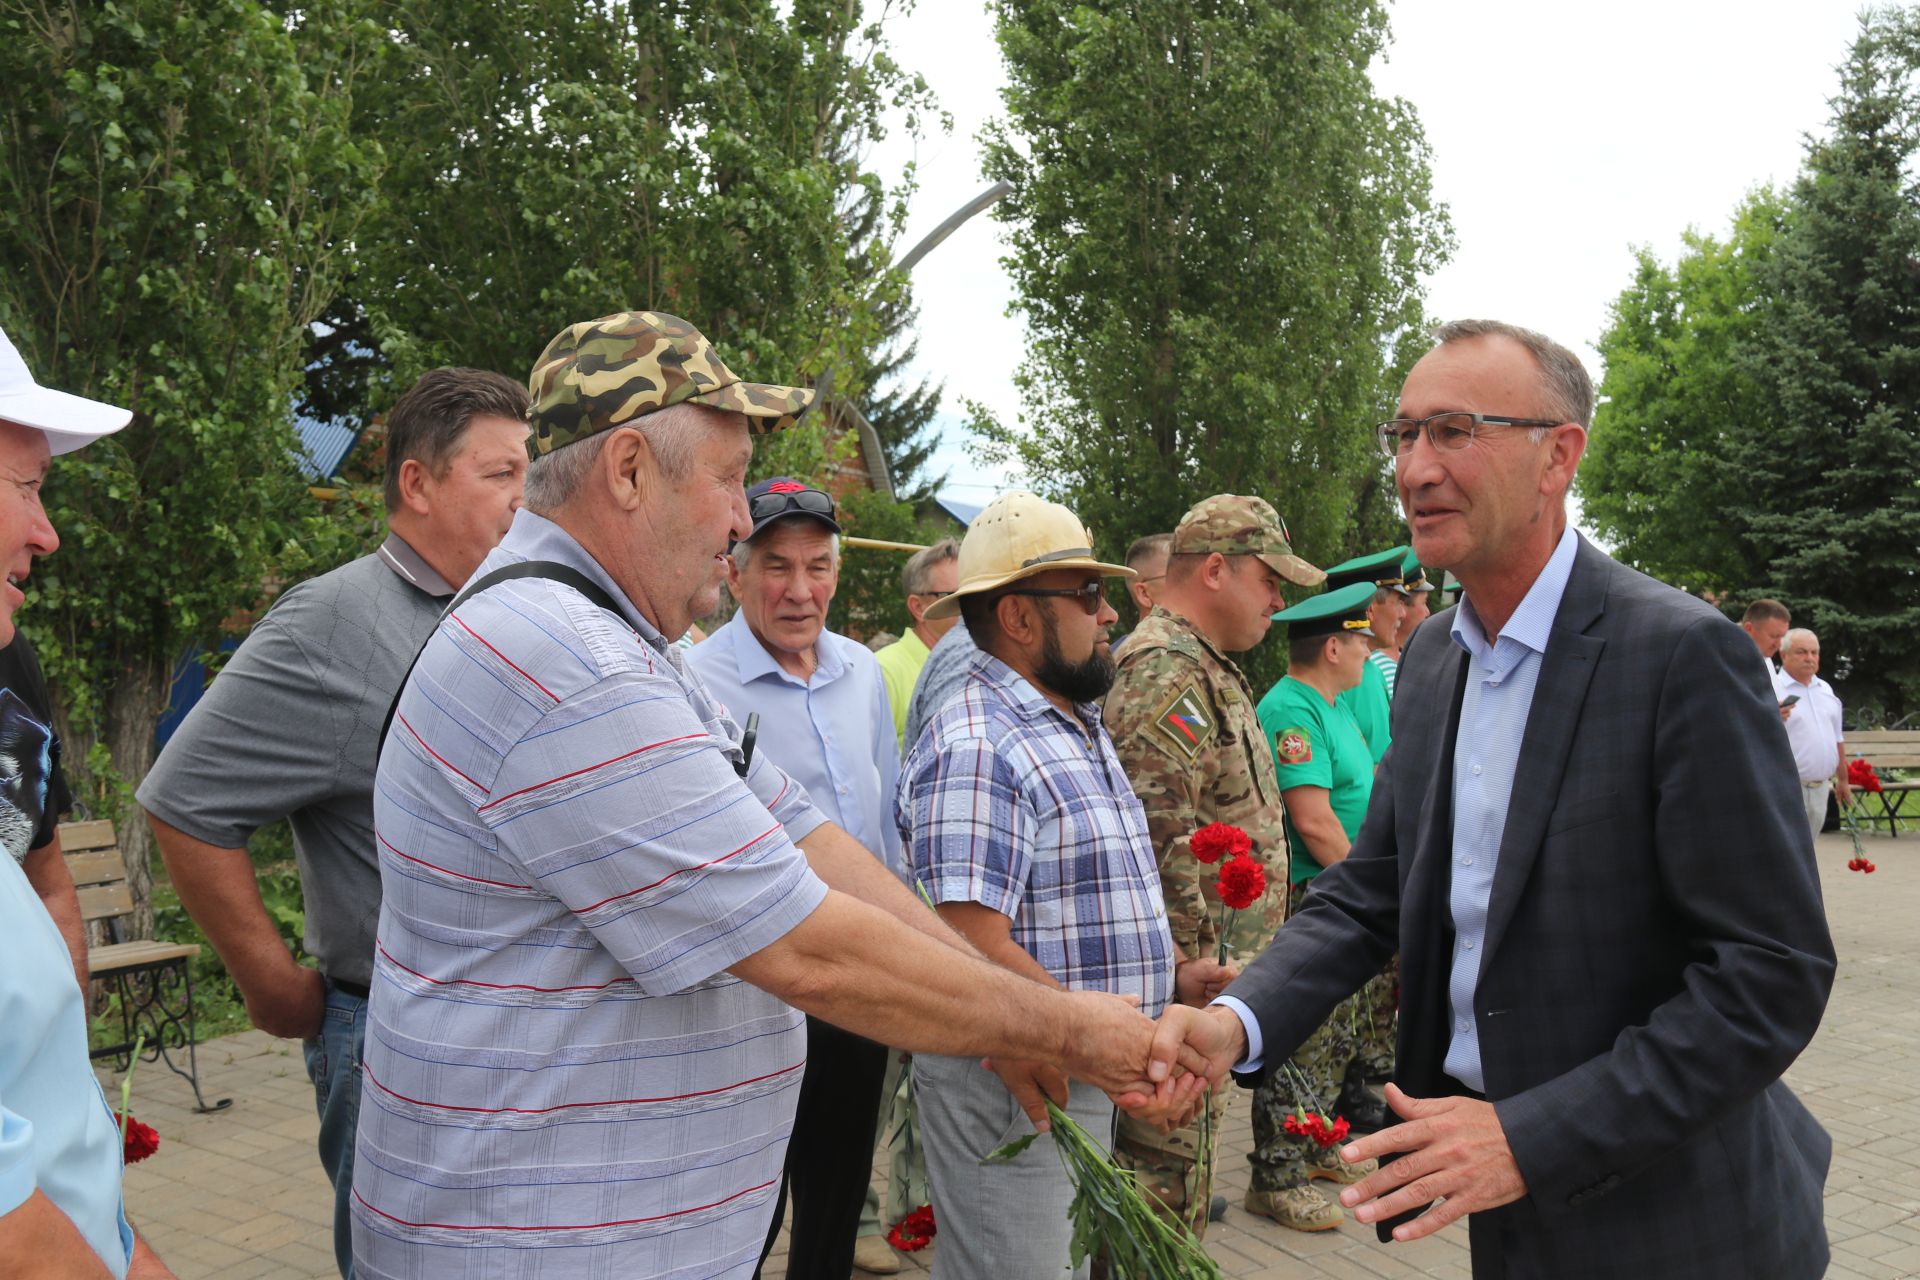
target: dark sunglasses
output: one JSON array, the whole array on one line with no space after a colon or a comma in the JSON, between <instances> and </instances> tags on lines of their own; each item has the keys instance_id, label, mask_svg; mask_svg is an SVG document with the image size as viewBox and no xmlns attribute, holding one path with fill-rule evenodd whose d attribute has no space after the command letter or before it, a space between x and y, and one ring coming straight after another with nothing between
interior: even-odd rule
<instances>
[{"instance_id":1,"label":"dark sunglasses","mask_svg":"<svg viewBox=\"0 0 1920 1280\"><path fill-rule=\"evenodd\" d=\"M754 497L749 503L750 517L755 525L780 515L797 512L824 516L830 519L835 517L835 505L831 495L811 488L793 491L771 491Z\"/></svg>"},{"instance_id":2,"label":"dark sunglasses","mask_svg":"<svg viewBox=\"0 0 1920 1280\"><path fill-rule=\"evenodd\" d=\"M1103 583L1098 578L1076 588L1028 588L1011 590L1007 594L1032 597L1059 597L1076 599L1088 616L1096 616L1105 601Z\"/></svg>"}]
</instances>

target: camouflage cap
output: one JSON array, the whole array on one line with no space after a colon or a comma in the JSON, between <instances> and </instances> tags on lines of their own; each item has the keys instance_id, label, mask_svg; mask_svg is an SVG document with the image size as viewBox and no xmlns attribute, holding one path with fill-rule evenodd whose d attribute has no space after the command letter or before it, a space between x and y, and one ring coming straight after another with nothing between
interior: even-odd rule
<instances>
[{"instance_id":1,"label":"camouflage cap","mask_svg":"<svg viewBox=\"0 0 1920 1280\"><path fill-rule=\"evenodd\" d=\"M1259 497L1222 494L1203 499L1184 516L1172 535L1171 553L1180 554L1256 555L1283 578L1300 586L1318 585L1326 575L1293 553L1284 523L1270 505Z\"/></svg>"},{"instance_id":2,"label":"camouflage cap","mask_svg":"<svg viewBox=\"0 0 1920 1280\"><path fill-rule=\"evenodd\" d=\"M816 396L810 389L741 382L723 363L704 336L686 320L659 312L625 311L567 327L549 343L528 377L532 403L528 449L532 459L671 405L688 402L746 414L754 435L790 428Z\"/></svg>"}]
</instances>

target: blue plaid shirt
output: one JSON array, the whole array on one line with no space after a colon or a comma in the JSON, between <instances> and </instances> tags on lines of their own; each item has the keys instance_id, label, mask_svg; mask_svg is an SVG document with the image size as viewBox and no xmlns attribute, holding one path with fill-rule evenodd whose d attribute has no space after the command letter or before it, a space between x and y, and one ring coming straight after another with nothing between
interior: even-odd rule
<instances>
[{"instance_id":1,"label":"blue plaid shirt","mask_svg":"<svg viewBox=\"0 0 1920 1280\"><path fill-rule=\"evenodd\" d=\"M1142 1012L1156 1017L1173 995L1174 953L1144 811L1115 755L1095 705L1076 705L1077 718L1063 714L1004 662L979 652L961 689L936 715L907 755L898 795L898 816L911 875L936 902L976 902L1010 918L1012 939L1067 988L1137 994Z\"/></svg>"}]
</instances>

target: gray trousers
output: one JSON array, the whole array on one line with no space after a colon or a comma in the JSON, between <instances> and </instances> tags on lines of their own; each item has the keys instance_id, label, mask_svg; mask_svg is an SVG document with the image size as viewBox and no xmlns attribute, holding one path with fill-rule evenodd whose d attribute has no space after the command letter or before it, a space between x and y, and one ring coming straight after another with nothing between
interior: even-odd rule
<instances>
[{"instance_id":1,"label":"gray trousers","mask_svg":"<svg viewBox=\"0 0 1920 1280\"><path fill-rule=\"evenodd\" d=\"M1823 780L1813 783L1801 782L1801 793L1806 814L1813 835L1817 841L1826 821L1828 799L1832 789L1831 780Z\"/></svg>"},{"instance_id":2,"label":"gray trousers","mask_svg":"<svg viewBox=\"0 0 1920 1280\"><path fill-rule=\"evenodd\" d=\"M937 1227L933 1277L942 1280L1087 1280L1091 1263L1070 1267L1071 1226L1068 1213L1074 1191L1051 1139L1043 1136L1010 1164L982 1165L987 1154L1033 1130L1029 1120L996 1076L979 1066L979 1059L915 1055L913 1080ZM1075 1080L1070 1089L1067 1113L1105 1147L1111 1147L1115 1108L1097 1088Z\"/></svg>"}]
</instances>

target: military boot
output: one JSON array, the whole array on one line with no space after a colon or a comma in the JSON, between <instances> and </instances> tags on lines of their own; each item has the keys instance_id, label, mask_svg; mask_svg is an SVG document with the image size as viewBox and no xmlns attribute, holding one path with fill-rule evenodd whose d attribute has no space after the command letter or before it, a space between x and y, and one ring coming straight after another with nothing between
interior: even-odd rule
<instances>
[{"instance_id":1,"label":"military boot","mask_svg":"<svg viewBox=\"0 0 1920 1280\"><path fill-rule=\"evenodd\" d=\"M1272 1191L1249 1189L1243 1205L1247 1212L1266 1217L1292 1229L1304 1232L1324 1231L1338 1227L1345 1217L1341 1208L1309 1183Z\"/></svg>"},{"instance_id":2,"label":"military boot","mask_svg":"<svg viewBox=\"0 0 1920 1280\"><path fill-rule=\"evenodd\" d=\"M1307 1173L1309 1179L1324 1179L1333 1181L1341 1185L1353 1185L1377 1171L1380 1167L1377 1159L1370 1158L1356 1163L1348 1163L1341 1159L1338 1146L1329 1146L1318 1151L1309 1158Z\"/></svg>"}]
</instances>

